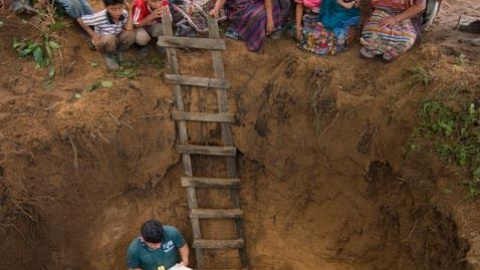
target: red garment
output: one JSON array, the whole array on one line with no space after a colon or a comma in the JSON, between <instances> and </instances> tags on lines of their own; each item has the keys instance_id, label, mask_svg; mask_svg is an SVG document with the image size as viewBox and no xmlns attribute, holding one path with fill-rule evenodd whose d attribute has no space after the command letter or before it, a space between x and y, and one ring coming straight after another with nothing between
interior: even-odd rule
<instances>
[{"instance_id":1,"label":"red garment","mask_svg":"<svg viewBox=\"0 0 480 270\"><path fill-rule=\"evenodd\" d=\"M147 0L135 0L132 10L133 16L133 23L134 25L138 24L146 17L152 12L152 10L149 5L148 6ZM161 18L160 18L155 21L156 22L161 22Z\"/></svg>"}]
</instances>

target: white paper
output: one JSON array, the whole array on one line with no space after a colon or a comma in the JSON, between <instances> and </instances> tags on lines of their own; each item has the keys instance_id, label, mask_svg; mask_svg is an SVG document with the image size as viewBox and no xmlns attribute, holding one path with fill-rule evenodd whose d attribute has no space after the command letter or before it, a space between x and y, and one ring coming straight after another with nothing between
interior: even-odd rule
<instances>
[{"instance_id":1,"label":"white paper","mask_svg":"<svg viewBox=\"0 0 480 270\"><path fill-rule=\"evenodd\" d=\"M193 270L190 268L186 267L179 264L176 264L176 265L169 269L167 270Z\"/></svg>"}]
</instances>

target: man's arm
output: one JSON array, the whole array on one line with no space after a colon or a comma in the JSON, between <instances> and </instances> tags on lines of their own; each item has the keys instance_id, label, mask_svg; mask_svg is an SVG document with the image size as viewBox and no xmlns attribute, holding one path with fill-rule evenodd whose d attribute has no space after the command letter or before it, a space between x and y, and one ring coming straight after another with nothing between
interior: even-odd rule
<instances>
[{"instance_id":1,"label":"man's arm","mask_svg":"<svg viewBox=\"0 0 480 270\"><path fill-rule=\"evenodd\" d=\"M416 1L416 3L405 11L395 16L395 19L399 22L404 21L402 20L408 19L414 17L420 13L426 10L426 0L419 0L421 1Z\"/></svg>"},{"instance_id":2,"label":"man's arm","mask_svg":"<svg viewBox=\"0 0 480 270\"><path fill-rule=\"evenodd\" d=\"M130 244L127 250L127 259L128 269L131 270L142 270L144 269L140 268L140 258L138 252L137 253L138 250L133 242Z\"/></svg>"},{"instance_id":3,"label":"man's arm","mask_svg":"<svg viewBox=\"0 0 480 270\"><path fill-rule=\"evenodd\" d=\"M273 14L273 0L265 0L264 4L265 6L267 18L266 30L266 34L269 35L272 33L275 27L274 25Z\"/></svg>"},{"instance_id":4,"label":"man's arm","mask_svg":"<svg viewBox=\"0 0 480 270\"><path fill-rule=\"evenodd\" d=\"M128 13L127 22L125 26L125 30L129 31L133 30L133 17L132 13L133 7L131 2L127 1L125 2L127 9Z\"/></svg>"},{"instance_id":5,"label":"man's arm","mask_svg":"<svg viewBox=\"0 0 480 270\"><path fill-rule=\"evenodd\" d=\"M214 16L216 19L219 15L220 9L222 9L225 4L226 0L217 0L215 3L214 7L209 13L209 15Z\"/></svg>"},{"instance_id":6,"label":"man's arm","mask_svg":"<svg viewBox=\"0 0 480 270\"><path fill-rule=\"evenodd\" d=\"M426 0L417 0L416 3L405 11L397 15L383 18L380 24L383 26L392 26L404 20L414 17L425 10L426 6Z\"/></svg>"},{"instance_id":7,"label":"man's arm","mask_svg":"<svg viewBox=\"0 0 480 270\"><path fill-rule=\"evenodd\" d=\"M296 3L295 14L296 32L296 36L297 40L301 41L302 37L302 25L301 25L303 18L303 12L304 8L303 7L303 3Z\"/></svg>"},{"instance_id":8,"label":"man's arm","mask_svg":"<svg viewBox=\"0 0 480 270\"><path fill-rule=\"evenodd\" d=\"M134 24L134 27L142 27L146 26L150 24L159 18L161 18L163 14L165 7L161 7L157 9L152 11L152 12L140 21L136 21ZM135 10L134 8L134 12L138 12Z\"/></svg>"},{"instance_id":9,"label":"man's arm","mask_svg":"<svg viewBox=\"0 0 480 270\"><path fill-rule=\"evenodd\" d=\"M188 266L189 262L189 248L187 244L185 243L180 249L179 247L179 251L181 259L180 265L181 264L185 266Z\"/></svg>"},{"instance_id":10,"label":"man's arm","mask_svg":"<svg viewBox=\"0 0 480 270\"><path fill-rule=\"evenodd\" d=\"M96 45L100 42L101 37L93 30L88 26L85 23L81 17L77 19L77 21L82 28L91 36L93 44Z\"/></svg>"}]
</instances>

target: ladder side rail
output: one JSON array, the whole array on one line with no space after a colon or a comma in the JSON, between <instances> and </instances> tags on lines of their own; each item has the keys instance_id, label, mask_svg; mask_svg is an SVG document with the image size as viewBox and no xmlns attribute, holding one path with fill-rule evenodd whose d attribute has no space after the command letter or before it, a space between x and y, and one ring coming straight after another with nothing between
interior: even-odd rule
<instances>
[{"instance_id":1,"label":"ladder side rail","mask_svg":"<svg viewBox=\"0 0 480 270\"><path fill-rule=\"evenodd\" d=\"M167 57L169 63L170 69L173 74L179 74L177 51L175 47L166 47ZM165 36L173 36L172 19L170 12L165 12L162 16L162 22ZM182 89L181 85L175 85L173 90L176 106L179 111L185 111L185 108L182 96ZM188 144L187 126L185 121L177 121L177 125L179 134L179 139L182 144ZM185 175L191 177L193 176L193 172L191 158L190 154L182 154L182 159ZM198 206L196 195L195 187L188 187L187 191L189 206L190 209L197 208ZM193 235L194 239L201 239L200 222L198 218L191 219ZM200 268L204 265L203 251L197 248L195 254L197 263Z\"/></svg>"},{"instance_id":2,"label":"ladder side rail","mask_svg":"<svg viewBox=\"0 0 480 270\"><path fill-rule=\"evenodd\" d=\"M213 50L211 51L213 63L214 74L217 79L224 79L225 75L222 58L222 52L217 50ZM226 91L216 90L218 102L219 110L220 114L221 113L229 112L229 109L227 93ZM231 130L231 125L227 123L221 123L222 135L224 142L225 146L234 146L233 136ZM217 20L211 17L210 16L208 20L209 36L211 38L220 38L218 24ZM228 176L231 178L236 178L238 175L236 165L236 157L227 158L227 164Z\"/></svg>"},{"instance_id":3,"label":"ladder side rail","mask_svg":"<svg viewBox=\"0 0 480 270\"><path fill-rule=\"evenodd\" d=\"M222 57L222 52L217 50L211 50L215 78L224 79L225 77L224 67ZM223 91L217 90L218 104L220 113L228 112L229 111L227 91ZM231 124L227 123L222 123L221 126L224 142L226 146L234 146L234 142L231 130ZM226 157L227 161L227 170L229 178L237 178L238 176L236 160L236 157ZM220 38L217 20L209 16L208 18L209 38ZM231 189L231 198L232 202L236 208L241 209L240 193L238 189ZM235 221L237 236L241 239L245 239L244 228L244 221L243 218ZM248 269L248 259L246 249L246 245L243 245L239 250L240 260L241 258L242 267Z\"/></svg>"}]
</instances>

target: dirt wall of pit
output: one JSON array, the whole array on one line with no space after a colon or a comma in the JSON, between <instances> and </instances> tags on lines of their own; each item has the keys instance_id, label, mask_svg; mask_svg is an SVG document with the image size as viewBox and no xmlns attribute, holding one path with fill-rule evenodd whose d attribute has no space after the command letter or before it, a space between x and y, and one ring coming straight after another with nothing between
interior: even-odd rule
<instances>
[{"instance_id":1,"label":"dirt wall of pit","mask_svg":"<svg viewBox=\"0 0 480 270\"><path fill-rule=\"evenodd\" d=\"M291 49L290 41L282 40L265 48L276 53L249 54L242 44L229 41L225 57L226 77L230 78L232 86L228 93L237 121L233 127L242 187L241 196L245 215L247 247L252 270L289 269L296 270L319 269L337 270L370 269L427 270L478 269L478 242L476 203L464 200L461 188L456 181L448 179L448 168L418 155L405 155L405 146L418 118L418 110L423 100L442 94L445 86L461 77L472 92L480 84L475 65L459 67L452 64L454 58L438 47L422 46L392 65L374 62L367 64L352 51L333 58L305 57L304 53ZM173 107L170 87L160 80L166 69L140 68L135 80L119 79L101 69L91 72L91 62L98 56L77 44L82 40L74 40L66 45L65 62L66 74L56 80L54 90L38 89L43 79L38 75L32 76L33 63L19 61L13 53L2 54L7 65L1 66L3 86L0 98L0 238L1 269L125 269L125 250L144 220L154 218L178 227L192 243L186 193L180 186L181 167L179 155L175 152L176 132L169 115ZM212 76L209 55L194 51L182 54L181 68L185 75ZM189 128L192 142L199 144L221 144L219 126L191 124ZM185 94L186 106L193 111L214 111L217 105L212 95L189 90ZM435 71L441 79L428 87L413 83L408 71L419 62ZM194 159L195 173L212 176L224 174L222 162L214 159ZM226 204L221 193L201 193L200 204L220 207ZM114 88L85 93L85 82L114 80ZM231 233L222 223L203 228L203 234ZM226 266L235 262L211 254L209 261L220 261ZM2 38L1 44L5 51L10 44Z\"/></svg>"}]
</instances>

